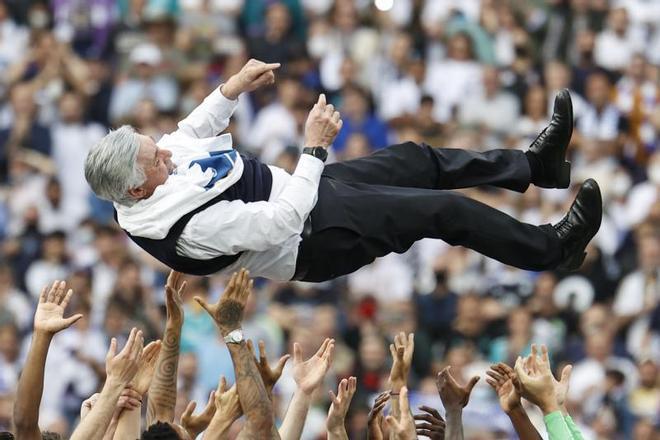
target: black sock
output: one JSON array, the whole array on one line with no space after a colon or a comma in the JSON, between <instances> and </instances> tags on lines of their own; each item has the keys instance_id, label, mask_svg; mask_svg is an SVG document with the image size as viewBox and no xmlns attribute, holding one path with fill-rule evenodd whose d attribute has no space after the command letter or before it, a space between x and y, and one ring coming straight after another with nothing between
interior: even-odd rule
<instances>
[{"instance_id":1,"label":"black sock","mask_svg":"<svg viewBox=\"0 0 660 440\"><path fill-rule=\"evenodd\" d=\"M535 182L539 178L541 177L543 170L543 166L537 155L530 151L526 151L525 154L530 167L531 175L531 183Z\"/></svg>"}]
</instances>

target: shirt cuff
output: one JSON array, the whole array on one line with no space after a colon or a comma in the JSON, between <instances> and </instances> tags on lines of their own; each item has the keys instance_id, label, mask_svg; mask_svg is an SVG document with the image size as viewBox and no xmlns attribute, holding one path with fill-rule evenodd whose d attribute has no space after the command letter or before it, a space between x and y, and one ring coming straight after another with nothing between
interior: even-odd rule
<instances>
[{"instance_id":1,"label":"shirt cuff","mask_svg":"<svg viewBox=\"0 0 660 440\"><path fill-rule=\"evenodd\" d=\"M561 412L562 411L556 411L551 413L544 416L544 421L546 425L550 424L558 419L564 421L564 418Z\"/></svg>"},{"instance_id":2,"label":"shirt cuff","mask_svg":"<svg viewBox=\"0 0 660 440\"><path fill-rule=\"evenodd\" d=\"M229 118L235 109L239 102L238 98L234 100L230 100L221 93L220 88L221 86L217 87L203 100L203 106L215 109L215 114L221 118Z\"/></svg>"},{"instance_id":3,"label":"shirt cuff","mask_svg":"<svg viewBox=\"0 0 660 440\"><path fill-rule=\"evenodd\" d=\"M307 179L318 182L324 168L324 162L317 158L311 155L307 154L301 154L299 159L298 164L295 170L294 175L300 176Z\"/></svg>"}]
</instances>

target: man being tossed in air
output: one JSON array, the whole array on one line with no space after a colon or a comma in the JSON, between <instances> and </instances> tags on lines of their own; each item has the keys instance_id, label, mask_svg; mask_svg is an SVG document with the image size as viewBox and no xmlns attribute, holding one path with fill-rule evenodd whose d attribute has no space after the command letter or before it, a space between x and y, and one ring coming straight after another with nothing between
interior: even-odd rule
<instances>
[{"instance_id":1,"label":"man being tossed in air","mask_svg":"<svg viewBox=\"0 0 660 440\"><path fill-rule=\"evenodd\" d=\"M577 269L584 259L584 248L599 229L603 209L598 185L592 179L585 181L565 218L557 224L537 226L523 223L500 211L449 190L489 184L523 193L530 184L548 188L566 188L570 181L570 165L564 158L574 125L570 97L566 90L557 95L552 121L526 151L493 150L482 153L467 150L435 148L410 142L388 147L364 158L325 166L327 151L342 126L340 115L322 94L306 119L303 152L293 175L236 152L230 134L219 135L227 126L240 94L274 82L274 71L279 65L250 60L242 69L214 91L178 125L179 129L156 142L126 126L111 132L91 149L85 164L85 177L97 195L114 203L118 224L139 246L172 269L199 276L246 267L253 276L281 280L323 281L347 274L391 252L404 252L416 241L426 237L442 239L450 244L465 246L507 264L528 270Z\"/></svg>"}]
</instances>

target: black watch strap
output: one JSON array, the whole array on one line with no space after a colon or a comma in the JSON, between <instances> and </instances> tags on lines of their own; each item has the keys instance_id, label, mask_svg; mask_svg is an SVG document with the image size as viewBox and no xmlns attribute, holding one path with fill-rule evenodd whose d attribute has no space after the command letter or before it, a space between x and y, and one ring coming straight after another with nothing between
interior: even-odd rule
<instances>
[{"instance_id":1,"label":"black watch strap","mask_svg":"<svg viewBox=\"0 0 660 440\"><path fill-rule=\"evenodd\" d=\"M302 151L303 154L308 154L319 159L324 162L326 161L328 154L327 150L325 148L316 146L318 147L305 147Z\"/></svg>"}]
</instances>

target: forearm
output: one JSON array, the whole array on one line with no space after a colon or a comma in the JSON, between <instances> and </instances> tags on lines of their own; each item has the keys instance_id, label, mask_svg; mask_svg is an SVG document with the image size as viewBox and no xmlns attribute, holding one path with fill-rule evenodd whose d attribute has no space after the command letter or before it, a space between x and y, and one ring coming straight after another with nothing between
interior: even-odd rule
<instances>
[{"instance_id":1,"label":"forearm","mask_svg":"<svg viewBox=\"0 0 660 440\"><path fill-rule=\"evenodd\" d=\"M303 392L299 389L297 389L292 398L279 430L280 435L283 440L290 440L299 439L302 433L307 415L311 404L311 397Z\"/></svg>"},{"instance_id":2,"label":"forearm","mask_svg":"<svg viewBox=\"0 0 660 440\"><path fill-rule=\"evenodd\" d=\"M34 332L30 347L23 370L19 378L14 411L14 421L19 438L41 438L38 423L39 411L43 390L45 364L52 336L52 335L38 332Z\"/></svg>"},{"instance_id":3,"label":"forearm","mask_svg":"<svg viewBox=\"0 0 660 440\"><path fill-rule=\"evenodd\" d=\"M208 427L204 432L203 439L222 440L228 438L228 434L229 430L237 418L229 417L223 414L219 416L217 412L216 414L212 419Z\"/></svg>"},{"instance_id":4,"label":"forearm","mask_svg":"<svg viewBox=\"0 0 660 440\"><path fill-rule=\"evenodd\" d=\"M544 415L544 421L548 435L549 440L569 440L574 439L563 416L559 410L552 412Z\"/></svg>"},{"instance_id":5,"label":"forearm","mask_svg":"<svg viewBox=\"0 0 660 440\"><path fill-rule=\"evenodd\" d=\"M583 437L580 430L572 419L570 415L564 415L564 420L568 428L571 433L574 440L583 440Z\"/></svg>"},{"instance_id":6,"label":"forearm","mask_svg":"<svg viewBox=\"0 0 660 440\"><path fill-rule=\"evenodd\" d=\"M516 432L521 440L542 440L541 436L531 422L526 412L522 407L519 407L507 413Z\"/></svg>"},{"instance_id":7,"label":"forearm","mask_svg":"<svg viewBox=\"0 0 660 440\"><path fill-rule=\"evenodd\" d=\"M156 370L148 391L147 418L147 426L149 426L157 421L172 422L174 421L176 398L176 389L181 331L181 324L167 322L164 334Z\"/></svg>"},{"instance_id":8,"label":"forearm","mask_svg":"<svg viewBox=\"0 0 660 440\"><path fill-rule=\"evenodd\" d=\"M263 438L267 437L272 429L274 416L272 403L270 399L252 354L244 341L239 344L227 344L229 350L233 361L236 380L236 386L240 402L247 420L246 427L250 429L254 434Z\"/></svg>"},{"instance_id":9,"label":"forearm","mask_svg":"<svg viewBox=\"0 0 660 440\"><path fill-rule=\"evenodd\" d=\"M457 409L451 408L453 409L446 409L446 423L445 440L463 440L464 437L462 421L462 408Z\"/></svg>"},{"instance_id":10,"label":"forearm","mask_svg":"<svg viewBox=\"0 0 660 440\"><path fill-rule=\"evenodd\" d=\"M115 410L117 402L125 385L110 380L105 383L98 400L90 412L80 423L71 436L69 440L88 440L103 439L112 419L113 414Z\"/></svg>"},{"instance_id":11,"label":"forearm","mask_svg":"<svg viewBox=\"0 0 660 440\"><path fill-rule=\"evenodd\" d=\"M119 440L128 439L138 439L141 435L141 406L137 407L139 408L131 409L124 408L119 417L114 435L112 438Z\"/></svg>"},{"instance_id":12,"label":"forearm","mask_svg":"<svg viewBox=\"0 0 660 440\"><path fill-rule=\"evenodd\" d=\"M345 427L342 423L342 426L337 428L329 429L327 432L327 440L348 440L348 436Z\"/></svg>"}]
</instances>

